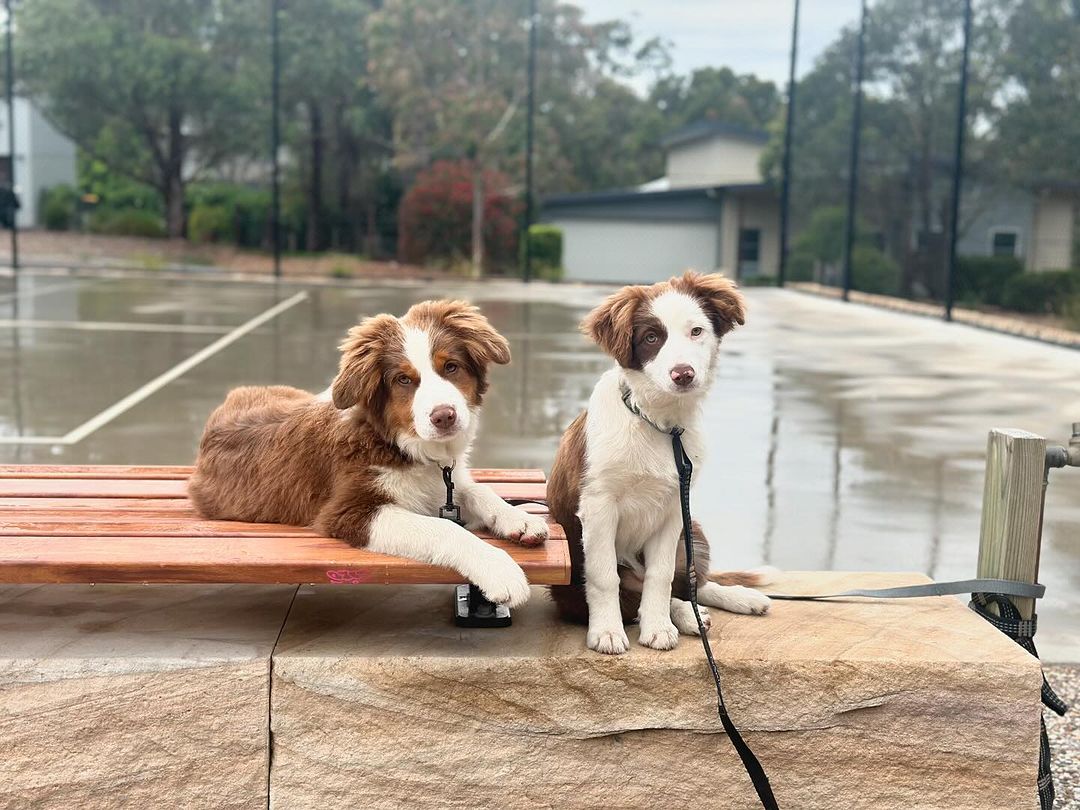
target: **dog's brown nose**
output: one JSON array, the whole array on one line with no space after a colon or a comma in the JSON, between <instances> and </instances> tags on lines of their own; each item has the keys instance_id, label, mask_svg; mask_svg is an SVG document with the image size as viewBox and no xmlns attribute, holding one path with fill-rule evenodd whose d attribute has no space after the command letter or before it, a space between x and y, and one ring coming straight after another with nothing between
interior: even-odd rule
<instances>
[{"instance_id":1,"label":"dog's brown nose","mask_svg":"<svg viewBox=\"0 0 1080 810\"><path fill-rule=\"evenodd\" d=\"M692 366L685 364L681 364L672 368L670 372L670 377L677 387L688 387L693 381L695 376L695 372Z\"/></svg>"},{"instance_id":2,"label":"dog's brown nose","mask_svg":"<svg viewBox=\"0 0 1080 810\"><path fill-rule=\"evenodd\" d=\"M456 411L453 406L445 405L440 405L433 410L430 414L430 421L438 430L447 430L455 424L456 420Z\"/></svg>"}]
</instances>

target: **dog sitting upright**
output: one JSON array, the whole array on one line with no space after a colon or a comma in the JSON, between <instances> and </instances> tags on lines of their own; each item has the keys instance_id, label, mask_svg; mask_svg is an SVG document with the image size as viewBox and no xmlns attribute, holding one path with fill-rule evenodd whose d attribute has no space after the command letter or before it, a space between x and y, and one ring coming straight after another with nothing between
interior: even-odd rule
<instances>
[{"instance_id":1,"label":"dog sitting upright","mask_svg":"<svg viewBox=\"0 0 1080 810\"><path fill-rule=\"evenodd\" d=\"M548 533L546 521L506 504L490 487L473 482L467 464L490 363L507 364L511 358L508 343L473 306L461 301L430 301L415 305L400 319L382 313L352 328L341 345L340 369L329 390L318 396L287 386L235 388L209 418L188 492L200 513L209 518L312 526L319 532L371 550L453 568L480 587L489 600L513 606L526 602L530 590L522 570L505 551L495 548L452 521L437 517L446 497L442 467L453 467L455 498L468 529L484 529L527 546L543 543Z\"/></svg>"},{"instance_id":2,"label":"dog sitting upright","mask_svg":"<svg viewBox=\"0 0 1080 810\"><path fill-rule=\"evenodd\" d=\"M584 412L567 429L560 444L547 490L552 516L564 526L570 546L574 585L551 587L552 596L563 618L588 623L587 646L601 653L622 654L629 648L623 622L640 621L640 644L665 651L676 646L679 633L700 633L689 599L678 479L668 429L683 427L682 442L696 473L700 468L704 444L699 417L701 405L712 380L722 336L744 321L744 300L733 284L721 275L689 273L649 286L628 286L615 293L588 315L581 328L619 364L601 377ZM699 604L741 613L766 613L769 599L746 585L764 584L763 572L708 573L708 545L696 523L693 528ZM702 621L708 628L708 613L702 608Z\"/></svg>"}]
</instances>

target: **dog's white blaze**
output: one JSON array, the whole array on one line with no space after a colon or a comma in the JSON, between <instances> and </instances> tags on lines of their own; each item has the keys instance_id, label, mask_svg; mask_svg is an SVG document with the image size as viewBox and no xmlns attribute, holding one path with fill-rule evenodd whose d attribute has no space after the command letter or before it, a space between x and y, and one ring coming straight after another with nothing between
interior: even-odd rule
<instances>
[{"instance_id":1,"label":"dog's white blaze","mask_svg":"<svg viewBox=\"0 0 1080 810\"><path fill-rule=\"evenodd\" d=\"M662 294L651 302L650 310L664 325L667 331L667 339L656 357L642 369L653 384L662 390L672 391L677 389L670 377L671 370L677 365L689 365L694 369L695 377L694 389L703 389L708 386L717 351L718 342L708 318L701 306L692 296L673 291ZM694 337L690 334L694 328L702 328L700 336Z\"/></svg>"},{"instance_id":2,"label":"dog's white blaze","mask_svg":"<svg viewBox=\"0 0 1080 810\"><path fill-rule=\"evenodd\" d=\"M422 440L431 441L443 438L431 423L430 414L440 405L449 405L455 409L457 416L457 431L454 435L467 432L470 426L471 413L463 394L455 385L437 373L431 360L431 342L429 332L407 326L404 330L404 348L406 357L419 373L419 384L414 396L412 405L414 428Z\"/></svg>"}]
</instances>

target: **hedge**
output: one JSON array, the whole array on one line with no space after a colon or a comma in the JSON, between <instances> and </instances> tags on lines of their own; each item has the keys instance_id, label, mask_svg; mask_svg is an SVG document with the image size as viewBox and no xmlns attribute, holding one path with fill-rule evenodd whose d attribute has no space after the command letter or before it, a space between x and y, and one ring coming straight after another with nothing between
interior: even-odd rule
<instances>
[{"instance_id":1,"label":"hedge","mask_svg":"<svg viewBox=\"0 0 1080 810\"><path fill-rule=\"evenodd\" d=\"M957 259L955 282L955 297L961 302L974 305L985 304L1002 307L1005 289L1010 280L1024 273L1022 261L1014 257L1001 256L997 257L964 256Z\"/></svg>"}]
</instances>

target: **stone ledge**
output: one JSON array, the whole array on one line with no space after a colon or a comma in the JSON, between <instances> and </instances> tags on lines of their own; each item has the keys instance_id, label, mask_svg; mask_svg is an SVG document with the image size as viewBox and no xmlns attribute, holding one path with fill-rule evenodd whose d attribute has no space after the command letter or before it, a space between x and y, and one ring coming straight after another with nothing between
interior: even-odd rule
<instances>
[{"instance_id":1,"label":"stone ledge","mask_svg":"<svg viewBox=\"0 0 1080 810\"><path fill-rule=\"evenodd\" d=\"M130 807L163 808L264 808L267 802L269 659L294 589L288 586L5 586L0 589L0 808L55 810Z\"/></svg>"},{"instance_id":2,"label":"stone ledge","mask_svg":"<svg viewBox=\"0 0 1080 810\"><path fill-rule=\"evenodd\" d=\"M559 624L541 591L517 614L509 631L460 630L448 624L449 596L440 589L301 589L277 649L273 668L271 806L279 808L422 805L431 807L606 806L756 806L748 781L716 718L712 689L698 640L685 637L676 651L662 653L635 646L625 658L604 657L584 650L582 629ZM732 714L769 771L781 806L792 808L1018 808L1034 806L1040 682L1038 663L953 598L884 602L778 603L766 618L718 614L712 634ZM837 590L925 581L922 576L898 574L792 574L774 590Z\"/></svg>"}]
</instances>

